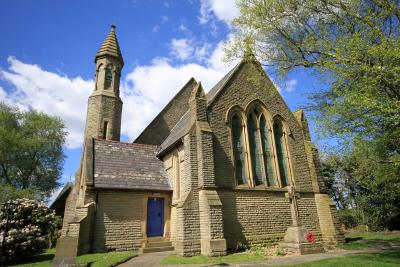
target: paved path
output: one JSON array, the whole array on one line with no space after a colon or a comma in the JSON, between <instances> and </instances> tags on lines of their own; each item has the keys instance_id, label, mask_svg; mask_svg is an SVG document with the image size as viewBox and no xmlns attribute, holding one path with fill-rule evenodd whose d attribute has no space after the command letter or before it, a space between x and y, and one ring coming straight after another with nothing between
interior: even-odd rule
<instances>
[{"instance_id":1,"label":"paved path","mask_svg":"<svg viewBox=\"0 0 400 267\"><path fill-rule=\"evenodd\" d=\"M168 255L174 253L174 251L163 252L143 254L120 265L117 267L212 267L223 266L246 267L276 266L281 266L293 264L297 264L315 261L337 257L342 257L359 254L366 253L380 252L385 250L396 249L400 249L400 244L397 242L384 241L386 242L377 242L373 248L360 250L337 250L324 253L304 255L300 255L283 257L273 258L266 260L250 263L233 263L229 264L225 263L211 263L205 264L183 265L160 265L159 262Z\"/></svg>"},{"instance_id":2,"label":"paved path","mask_svg":"<svg viewBox=\"0 0 400 267\"><path fill-rule=\"evenodd\" d=\"M165 252L161 252L151 253L142 254L137 257L133 258L130 260L122 264L118 265L118 267L147 267L160 266L159 263L162 259L169 255L170 254L175 252L173 251L169 251ZM182 267L183 265L179 266ZM165 266L167 265L162 265Z\"/></svg>"}]
</instances>

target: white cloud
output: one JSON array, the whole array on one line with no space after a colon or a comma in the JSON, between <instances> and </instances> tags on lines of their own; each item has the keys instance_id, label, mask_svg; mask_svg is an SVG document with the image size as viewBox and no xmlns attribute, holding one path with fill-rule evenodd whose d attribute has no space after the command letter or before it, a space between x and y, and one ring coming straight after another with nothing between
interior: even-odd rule
<instances>
[{"instance_id":1,"label":"white cloud","mask_svg":"<svg viewBox=\"0 0 400 267\"><path fill-rule=\"evenodd\" d=\"M298 82L297 81L296 79L291 79L287 81L286 80L285 86L285 90L288 92L292 92L295 88L296 87Z\"/></svg>"},{"instance_id":2,"label":"white cloud","mask_svg":"<svg viewBox=\"0 0 400 267\"><path fill-rule=\"evenodd\" d=\"M239 11L236 5L234 0L200 0L200 10L199 23L204 24L212 21L213 16L219 20L223 21L229 25L235 17L239 15Z\"/></svg>"},{"instance_id":3,"label":"white cloud","mask_svg":"<svg viewBox=\"0 0 400 267\"><path fill-rule=\"evenodd\" d=\"M165 15L163 15L162 18L162 22L165 23L169 21L169 17Z\"/></svg>"},{"instance_id":4,"label":"white cloud","mask_svg":"<svg viewBox=\"0 0 400 267\"><path fill-rule=\"evenodd\" d=\"M190 58L192 56L194 49L191 44L191 40L183 38L184 39L172 39L171 42L170 46L171 48L171 55L181 60L186 60Z\"/></svg>"},{"instance_id":5,"label":"white cloud","mask_svg":"<svg viewBox=\"0 0 400 267\"><path fill-rule=\"evenodd\" d=\"M207 67L193 63L185 64L174 66L166 59L159 59L153 61L150 65L137 67L126 77L126 81L122 87L122 98L124 102L122 132L131 137L136 137L148 124L192 76L198 81L201 81L205 90L208 91L225 75L228 69L217 69L211 66Z\"/></svg>"},{"instance_id":6,"label":"white cloud","mask_svg":"<svg viewBox=\"0 0 400 267\"><path fill-rule=\"evenodd\" d=\"M203 61L207 59L206 57L209 55L209 52L212 46L212 45L208 43L204 43L203 45L195 48L194 55L197 61Z\"/></svg>"},{"instance_id":7,"label":"white cloud","mask_svg":"<svg viewBox=\"0 0 400 267\"><path fill-rule=\"evenodd\" d=\"M296 79L284 80L279 79L277 80L273 79L270 75L271 82L272 81L279 93L281 93L281 94L285 92L289 93L293 91L297 85L298 81Z\"/></svg>"},{"instance_id":8,"label":"white cloud","mask_svg":"<svg viewBox=\"0 0 400 267\"><path fill-rule=\"evenodd\" d=\"M228 66L219 62L223 59L222 46L220 43L209 57L205 57L203 65L196 63L190 63L174 65L166 58L156 59L147 65L137 66L121 80L121 97L123 101L122 134L133 140L148 124L191 77L202 82L204 89L208 91L228 72L232 65ZM13 57L8 57L9 66L7 70L0 69L0 78L12 85L8 91L0 87L0 100L18 106L23 109L33 108L51 115L59 116L65 121L69 134L67 138L67 148L77 148L82 144L87 106L87 100L94 87L94 80L85 80L80 77L74 78L45 70L38 65L25 63Z\"/></svg>"},{"instance_id":9,"label":"white cloud","mask_svg":"<svg viewBox=\"0 0 400 267\"><path fill-rule=\"evenodd\" d=\"M0 91L0 99L10 104L16 105L23 109L33 108L48 114L61 117L65 122L69 133L67 140L67 146L72 148L80 145L83 137L83 126L85 121L87 100L94 87L94 82L91 80L84 80L80 77L71 78L44 70L37 65L33 65L24 63L13 57L8 57L9 69L5 70L0 69L0 77L15 86L11 92Z\"/></svg>"}]
</instances>

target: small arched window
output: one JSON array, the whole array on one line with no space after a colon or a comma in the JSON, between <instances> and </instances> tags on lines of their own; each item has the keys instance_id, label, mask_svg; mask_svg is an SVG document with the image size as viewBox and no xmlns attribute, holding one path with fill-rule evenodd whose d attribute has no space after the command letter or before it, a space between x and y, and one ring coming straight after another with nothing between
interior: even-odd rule
<instances>
[{"instance_id":1,"label":"small arched window","mask_svg":"<svg viewBox=\"0 0 400 267\"><path fill-rule=\"evenodd\" d=\"M249 114L248 121L248 129L249 141L251 160L253 179L255 185L259 185L264 183L263 175L262 162L262 156L261 143L259 137L259 133L257 125L257 116L259 113L255 110Z\"/></svg>"},{"instance_id":2,"label":"small arched window","mask_svg":"<svg viewBox=\"0 0 400 267\"><path fill-rule=\"evenodd\" d=\"M244 184L247 183L247 178L245 164L245 151L243 131L243 124L241 118L237 115L235 114L232 118L232 132L233 146L235 163L235 177L238 185Z\"/></svg>"},{"instance_id":3,"label":"small arched window","mask_svg":"<svg viewBox=\"0 0 400 267\"><path fill-rule=\"evenodd\" d=\"M267 177L268 186L275 186L275 178L273 166L273 160L270 141L270 131L265 118L264 115L261 115L260 122L260 131L262 143L263 155L264 164L266 177Z\"/></svg>"},{"instance_id":4,"label":"small arched window","mask_svg":"<svg viewBox=\"0 0 400 267\"><path fill-rule=\"evenodd\" d=\"M105 72L105 88L107 88L111 87L113 76L112 69L112 65L110 64L108 65L107 66Z\"/></svg>"},{"instance_id":5,"label":"small arched window","mask_svg":"<svg viewBox=\"0 0 400 267\"><path fill-rule=\"evenodd\" d=\"M280 121L276 121L278 122L275 122L273 127L275 140L277 157L281 182L282 186L284 187L288 185L288 166L287 159L288 157L286 149L286 143L285 132L284 132L282 123Z\"/></svg>"}]
</instances>

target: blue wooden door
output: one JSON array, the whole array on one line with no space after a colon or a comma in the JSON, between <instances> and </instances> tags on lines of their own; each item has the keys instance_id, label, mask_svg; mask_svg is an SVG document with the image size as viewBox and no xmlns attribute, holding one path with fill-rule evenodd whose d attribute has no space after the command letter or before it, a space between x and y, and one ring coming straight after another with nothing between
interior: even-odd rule
<instances>
[{"instance_id":1,"label":"blue wooden door","mask_svg":"<svg viewBox=\"0 0 400 267\"><path fill-rule=\"evenodd\" d=\"M162 198L156 198L150 197L152 198L148 198L147 213L147 235L148 237L155 236L163 236L163 231L164 203L164 199Z\"/></svg>"}]
</instances>

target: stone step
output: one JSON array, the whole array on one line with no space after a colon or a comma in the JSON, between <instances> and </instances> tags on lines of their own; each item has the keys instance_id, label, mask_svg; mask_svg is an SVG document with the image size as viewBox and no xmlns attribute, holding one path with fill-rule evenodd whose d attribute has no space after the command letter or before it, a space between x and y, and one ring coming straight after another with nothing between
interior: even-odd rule
<instances>
[{"instance_id":1,"label":"stone step","mask_svg":"<svg viewBox=\"0 0 400 267\"><path fill-rule=\"evenodd\" d=\"M167 240L163 238L165 237L159 236L155 236L157 237L149 237L147 238L147 242L160 242L165 241Z\"/></svg>"},{"instance_id":2,"label":"stone step","mask_svg":"<svg viewBox=\"0 0 400 267\"><path fill-rule=\"evenodd\" d=\"M142 248L141 251L143 253L149 253L158 252L169 251L173 251L174 249L174 247L172 246L167 246L165 247L156 247L146 248Z\"/></svg>"},{"instance_id":3,"label":"stone step","mask_svg":"<svg viewBox=\"0 0 400 267\"><path fill-rule=\"evenodd\" d=\"M170 241L164 241L156 242L150 241L152 242L148 242L144 243L144 247L146 248L163 247L167 247L172 246L172 242Z\"/></svg>"}]
</instances>

